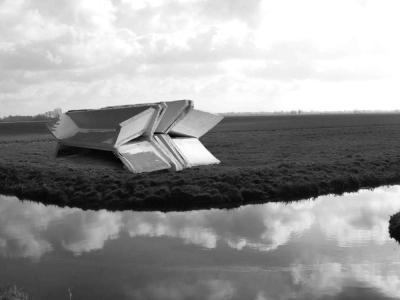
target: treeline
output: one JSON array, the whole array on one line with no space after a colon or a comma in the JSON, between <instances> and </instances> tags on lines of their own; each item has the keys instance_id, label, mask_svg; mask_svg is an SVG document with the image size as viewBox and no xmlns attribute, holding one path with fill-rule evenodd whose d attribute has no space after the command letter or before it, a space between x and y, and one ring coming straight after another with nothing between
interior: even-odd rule
<instances>
[{"instance_id":1,"label":"treeline","mask_svg":"<svg viewBox=\"0 0 400 300\"><path fill-rule=\"evenodd\" d=\"M61 115L62 112L60 108L56 108L56 109L44 113L31 116L21 115L11 115L0 118L0 122L13 122L34 121L45 121L57 118Z\"/></svg>"}]
</instances>

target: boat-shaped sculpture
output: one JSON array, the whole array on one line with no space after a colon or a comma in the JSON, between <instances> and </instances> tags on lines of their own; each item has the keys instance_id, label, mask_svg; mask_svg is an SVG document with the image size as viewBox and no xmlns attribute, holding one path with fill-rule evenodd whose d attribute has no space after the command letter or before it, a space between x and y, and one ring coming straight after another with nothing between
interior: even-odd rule
<instances>
[{"instance_id":1,"label":"boat-shaped sculpture","mask_svg":"<svg viewBox=\"0 0 400 300\"><path fill-rule=\"evenodd\" d=\"M135 173L149 172L166 169L171 169L177 171L190 167L221 163L204 146L199 139L222 120L221 116L194 109L192 100L179 100L177 101L109 107L98 109L72 110L62 114L58 121L48 125L49 129L58 141L59 145L102 150L114 152L121 160L128 170Z\"/></svg>"}]
</instances>

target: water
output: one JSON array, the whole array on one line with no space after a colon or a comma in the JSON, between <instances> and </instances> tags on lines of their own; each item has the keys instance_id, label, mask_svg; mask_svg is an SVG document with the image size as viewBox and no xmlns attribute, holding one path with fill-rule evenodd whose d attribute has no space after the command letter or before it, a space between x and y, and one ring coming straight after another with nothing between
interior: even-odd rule
<instances>
[{"instance_id":1,"label":"water","mask_svg":"<svg viewBox=\"0 0 400 300\"><path fill-rule=\"evenodd\" d=\"M116 299L361 299L400 299L400 245L390 238L388 232L389 216L400 210L400 186L343 195L339 197L328 196L288 204L276 203L243 207L231 210L208 210L178 213L83 211L79 209L48 206L20 200L14 197L0 196L0 284L15 284L25 290L35 299Z\"/></svg>"}]
</instances>

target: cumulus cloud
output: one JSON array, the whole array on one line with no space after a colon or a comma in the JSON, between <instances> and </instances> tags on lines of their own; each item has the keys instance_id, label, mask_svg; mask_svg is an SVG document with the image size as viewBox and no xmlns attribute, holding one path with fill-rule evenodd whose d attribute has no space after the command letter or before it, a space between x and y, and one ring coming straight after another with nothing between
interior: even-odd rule
<instances>
[{"instance_id":1,"label":"cumulus cloud","mask_svg":"<svg viewBox=\"0 0 400 300\"><path fill-rule=\"evenodd\" d=\"M11 197L5 197L0 206L0 212L3 216L0 222L0 253L7 256L11 253L17 257L26 257L39 258L44 254L58 247L71 252L76 255L101 249L107 241L117 238L122 232L126 232L131 237L167 237L180 240L186 244L192 244L208 249L215 249L220 242L236 250L249 248L261 251L269 251L287 243L294 234L299 234L309 228L314 223L314 216L302 204L300 209L295 205L285 207L281 205L267 205L255 210L250 207L237 210L234 214L226 211L205 211L181 213L166 213L154 212L132 213L113 213L105 211L95 211L84 212L78 209L61 208L31 203L22 203Z\"/></svg>"},{"instance_id":2,"label":"cumulus cloud","mask_svg":"<svg viewBox=\"0 0 400 300\"><path fill-rule=\"evenodd\" d=\"M102 249L107 241L118 238L121 233L127 233L131 238L140 237L167 237L208 249L215 249L221 244L239 251L249 249L265 252L271 251L289 243L297 236L306 236L310 232L318 230L329 240L334 241L338 247L347 247L361 245L381 246L391 241L387 229L389 216L400 209L400 204L396 200L399 190L395 187L390 190L378 189L372 192L364 191L333 200L329 196L321 197L314 201L298 202L289 205L282 203L270 203L258 206L246 206L233 211L217 210L166 213L156 212L110 212L102 210L85 212L75 208L61 208L26 202L22 203L11 197L3 197L0 206L0 212L3 216L0 221L0 253L6 256L11 254L17 256L38 258L56 247L60 247L76 255Z\"/></svg>"},{"instance_id":3,"label":"cumulus cloud","mask_svg":"<svg viewBox=\"0 0 400 300\"><path fill-rule=\"evenodd\" d=\"M321 299L331 297L339 297L345 298L349 295L354 294L353 288L362 287L356 292L359 297L367 296L385 299L397 299L400 295L399 289L400 287L400 278L397 271L398 264L381 264L377 265L371 264L355 264L347 265L340 263L335 263L326 261L322 261L311 268L306 265L293 265L291 268L291 274L294 285L301 286L297 294L297 299L307 299L312 298Z\"/></svg>"},{"instance_id":4,"label":"cumulus cloud","mask_svg":"<svg viewBox=\"0 0 400 300\"><path fill-rule=\"evenodd\" d=\"M302 264L292 265L291 274L294 285L302 285L302 294L308 295L312 294L315 299L324 299L322 298L336 295L342 291L344 287L344 282L346 278L344 275L343 266L339 263L332 263L328 262L322 263L316 264L312 269L306 268ZM298 298L304 298L300 294Z\"/></svg>"},{"instance_id":5,"label":"cumulus cloud","mask_svg":"<svg viewBox=\"0 0 400 300\"><path fill-rule=\"evenodd\" d=\"M76 213L71 213L66 216L64 220L65 222L61 228L53 227L54 232L60 230L58 239L61 241L63 248L72 252L77 255L99 249L102 249L107 241L118 237L121 226L121 220L120 216L104 211L92 212L82 215L80 212Z\"/></svg>"},{"instance_id":6,"label":"cumulus cloud","mask_svg":"<svg viewBox=\"0 0 400 300\"><path fill-rule=\"evenodd\" d=\"M0 219L0 254L6 257L25 257L37 260L43 255L56 249L61 248L71 252L76 255L87 252L103 248L105 242L118 236L120 229L120 216L104 211L83 213L78 209L62 209L58 207L26 202L22 203L13 197L9 197L1 196L0 213L2 216Z\"/></svg>"},{"instance_id":7,"label":"cumulus cloud","mask_svg":"<svg viewBox=\"0 0 400 300\"><path fill-rule=\"evenodd\" d=\"M399 189L395 187L389 192L383 189L377 189L372 193L366 190L362 191L357 194L349 194L342 199L335 199L335 206L328 208L328 206L321 205L314 210L319 215L318 220L321 229L327 237L333 239L342 247L347 247L372 243L376 245L383 245L391 240L388 230L388 221L391 215L400 209L400 204L395 199Z\"/></svg>"},{"instance_id":8,"label":"cumulus cloud","mask_svg":"<svg viewBox=\"0 0 400 300\"><path fill-rule=\"evenodd\" d=\"M119 1L103 0L66 1L2 0L0 6L0 115L23 113L38 113L59 106L65 109L89 107L166 99L189 98L196 100L199 108L208 108L212 102L215 111L241 111L303 109L397 109L398 92L396 86L400 62L397 57L400 45L395 38L399 22L396 13L399 4L395 1L335 1L328 4L313 0L299 2L292 0L277 1L269 0L234 1L230 0Z\"/></svg>"},{"instance_id":9,"label":"cumulus cloud","mask_svg":"<svg viewBox=\"0 0 400 300\"><path fill-rule=\"evenodd\" d=\"M313 200L290 203L270 203L254 206L247 206L232 210L213 210L165 213L157 212L131 212L85 211L75 208L62 208L29 202L22 202L14 197L0 196L0 255L7 258L29 258L37 261L48 253L62 251L74 255L89 254L103 249L105 245L122 236L125 242L128 235L139 248L144 236L156 255L166 249L154 247L154 240L170 240L179 245L174 251L185 253L183 261L178 255L171 264L153 265L139 276L147 283L138 285L123 283L126 294L137 299L180 299L201 297L207 299L278 299L289 299L294 297L302 299L344 296L351 294L354 287L365 287L380 297L399 297L400 277L393 247L395 242L389 237L387 228L390 215L400 210L398 198L400 187L390 187L344 195L340 197L324 196ZM224 256L230 264L215 265L214 254ZM202 258L200 265L186 262L191 254ZM204 250L212 255L198 256ZM190 245L189 249L181 245ZM249 254L253 258L248 262ZM155 272L154 268L163 272Z\"/></svg>"},{"instance_id":10,"label":"cumulus cloud","mask_svg":"<svg viewBox=\"0 0 400 300\"><path fill-rule=\"evenodd\" d=\"M135 299L174 299L178 300L183 299L202 299L215 300L232 299L236 291L234 286L230 281L215 279L209 279L205 280L201 280L193 282L175 281L170 281L166 280L140 288L134 290L130 289L126 293Z\"/></svg>"},{"instance_id":11,"label":"cumulus cloud","mask_svg":"<svg viewBox=\"0 0 400 300\"><path fill-rule=\"evenodd\" d=\"M44 205L38 205L34 207L29 211L21 211L22 206L11 197L2 197L2 200L0 210L2 217L0 220L0 255L7 257L29 257L34 259L38 259L44 254L52 250L52 245L46 238L41 235L41 230L47 226L50 219L57 218L58 214L57 211L53 211L46 209ZM51 211L52 216L50 217L47 213Z\"/></svg>"},{"instance_id":12,"label":"cumulus cloud","mask_svg":"<svg viewBox=\"0 0 400 300\"><path fill-rule=\"evenodd\" d=\"M181 239L187 244L194 244L205 248L212 249L217 247L217 243L222 243L234 249L241 250L245 248L249 248L261 251L269 251L287 243L294 234L298 234L306 230L313 224L314 216L307 211L301 211L297 209L295 205L291 207L280 205L266 205L259 208L248 207L239 209L233 214L229 211L206 211L162 214L164 213L144 213L135 215L135 217L127 216L126 229L131 237L143 236L158 237L166 236Z\"/></svg>"}]
</instances>

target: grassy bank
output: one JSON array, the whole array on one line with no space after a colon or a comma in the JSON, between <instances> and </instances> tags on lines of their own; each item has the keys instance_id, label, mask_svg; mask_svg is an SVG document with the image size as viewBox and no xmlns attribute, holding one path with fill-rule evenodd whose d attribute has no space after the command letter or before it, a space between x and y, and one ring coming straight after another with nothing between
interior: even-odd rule
<instances>
[{"instance_id":1,"label":"grassy bank","mask_svg":"<svg viewBox=\"0 0 400 300\"><path fill-rule=\"evenodd\" d=\"M34 133L15 132L11 129L0 131L0 193L13 195L42 202L86 208L128 209L147 210L151 209L176 210L216 207L233 207L248 203L259 203L269 201L285 201L306 198L331 193L339 193L386 184L400 183L400 115L392 114L360 115L241 117L228 118L202 139L207 148L222 161L222 165L188 169L178 173L166 171L139 175L132 174L123 169L121 163L111 155L96 151L85 151L55 158L54 153L56 144L51 136L39 130Z\"/></svg>"}]
</instances>

